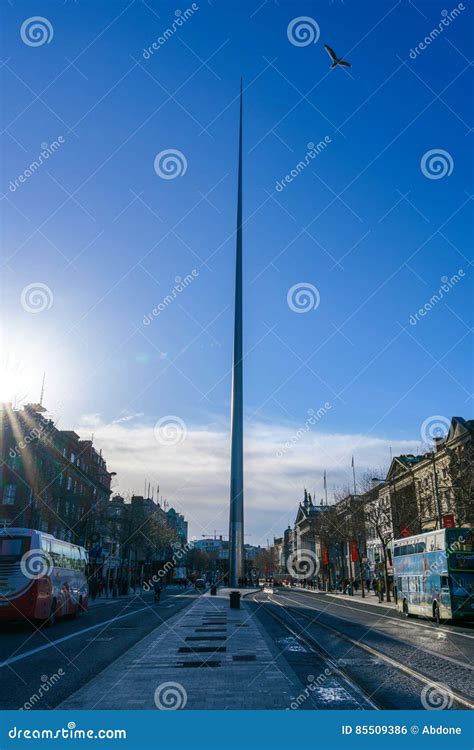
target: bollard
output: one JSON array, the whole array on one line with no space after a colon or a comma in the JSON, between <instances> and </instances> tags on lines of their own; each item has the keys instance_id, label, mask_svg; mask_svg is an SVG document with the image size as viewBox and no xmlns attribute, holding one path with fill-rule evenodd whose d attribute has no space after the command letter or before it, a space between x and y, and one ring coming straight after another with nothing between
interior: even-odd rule
<instances>
[{"instance_id":1,"label":"bollard","mask_svg":"<svg viewBox=\"0 0 474 750\"><path fill-rule=\"evenodd\" d=\"M215 596L217 593L217 589L216 585L212 585L210 589L210 595Z\"/></svg>"},{"instance_id":2,"label":"bollard","mask_svg":"<svg viewBox=\"0 0 474 750\"><path fill-rule=\"evenodd\" d=\"M229 595L230 601L230 608L235 609L240 609L240 601L241 595L239 591L231 591Z\"/></svg>"}]
</instances>

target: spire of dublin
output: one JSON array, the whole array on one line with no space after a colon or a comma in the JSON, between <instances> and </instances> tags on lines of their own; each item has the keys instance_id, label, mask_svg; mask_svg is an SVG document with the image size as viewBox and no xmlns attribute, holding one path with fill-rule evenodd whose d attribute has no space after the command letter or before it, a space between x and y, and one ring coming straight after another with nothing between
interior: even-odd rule
<instances>
[{"instance_id":1,"label":"spire of dublin","mask_svg":"<svg viewBox=\"0 0 474 750\"><path fill-rule=\"evenodd\" d=\"M236 265L235 288L234 338L231 403L231 458L230 491L229 544L229 586L234 587L239 585L239 580L244 574L244 512L243 505L244 497L243 474L243 366L242 357L243 353L242 334L242 105L243 93L241 80L240 95L239 152L238 161L237 227L236 232Z\"/></svg>"}]
</instances>

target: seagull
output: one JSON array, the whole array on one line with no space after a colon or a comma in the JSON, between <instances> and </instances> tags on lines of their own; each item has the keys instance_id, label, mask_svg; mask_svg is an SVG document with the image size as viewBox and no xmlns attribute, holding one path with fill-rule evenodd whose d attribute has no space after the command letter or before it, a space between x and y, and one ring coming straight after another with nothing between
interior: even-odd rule
<instances>
[{"instance_id":1,"label":"seagull","mask_svg":"<svg viewBox=\"0 0 474 750\"><path fill-rule=\"evenodd\" d=\"M339 58L333 49L328 45L324 43L324 47L329 56L331 60L331 64L330 69L335 69L338 65L346 67L352 67L350 63L341 58Z\"/></svg>"}]
</instances>

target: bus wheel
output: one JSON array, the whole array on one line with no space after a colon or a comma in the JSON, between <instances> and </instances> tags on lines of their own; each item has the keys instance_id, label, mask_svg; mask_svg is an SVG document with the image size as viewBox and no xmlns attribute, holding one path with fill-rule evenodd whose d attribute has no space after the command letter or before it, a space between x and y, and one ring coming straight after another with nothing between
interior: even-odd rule
<instances>
[{"instance_id":1,"label":"bus wheel","mask_svg":"<svg viewBox=\"0 0 474 750\"><path fill-rule=\"evenodd\" d=\"M51 606L50 614L49 615L45 622L46 627L51 627L55 624L56 620L56 601L57 600L53 599Z\"/></svg>"},{"instance_id":2,"label":"bus wheel","mask_svg":"<svg viewBox=\"0 0 474 750\"><path fill-rule=\"evenodd\" d=\"M440 609L438 604L436 602L433 607L433 616L435 620L438 625L440 624Z\"/></svg>"},{"instance_id":3,"label":"bus wheel","mask_svg":"<svg viewBox=\"0 0 474 750\"><path fill-rule=\"evenodd\" d=\"M403 603L403 614L407 617L409 616L408 605L406 600L404 600Z\"/></svg>"}]
</instances>

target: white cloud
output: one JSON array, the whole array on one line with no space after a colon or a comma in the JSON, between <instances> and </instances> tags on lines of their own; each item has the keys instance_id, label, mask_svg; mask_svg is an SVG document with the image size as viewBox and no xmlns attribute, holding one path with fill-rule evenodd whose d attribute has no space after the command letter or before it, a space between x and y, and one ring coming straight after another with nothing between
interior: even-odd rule
<instances>
[{"instance_id":1,"label":"white cloud","mask_svg":"<svg viewBox=\"0 0 474 750\"><path fill-rule=\"evenodd\" d=\"M299 425L257 424L245 430L245 521L249 544L264 544L280 533L293 520L305 486L319 501L323 494L323 470L327 471L329 496L335 487L352 484L351 457L354 453L357 473L388 465L390 446L395 454L417 452L418 444L414 441L399 441L355 434L328 434L315 427L302 430L297 438ZM230 434L215 425L186 425L185 439L175 445L163 445L157 440L153 425L119 420L107 425L95 414L82 417L75 430L80 434L93 430L96 447L102 448L109 470L118 472L113 490L124 494L143 494L145 480L155 487L160 486L160 494L188 518L190 535L228 533L228 519L230 456Z\"/></svg>"}]
</instances>

